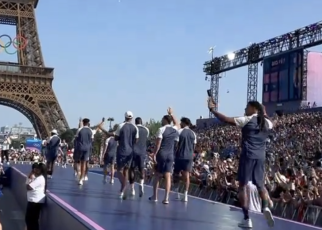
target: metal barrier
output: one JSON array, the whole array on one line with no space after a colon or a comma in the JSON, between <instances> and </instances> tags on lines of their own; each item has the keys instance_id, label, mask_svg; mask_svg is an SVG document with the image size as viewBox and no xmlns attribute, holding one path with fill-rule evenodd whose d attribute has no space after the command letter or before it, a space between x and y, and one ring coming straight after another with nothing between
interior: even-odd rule
<instances>
[{"instance_id":1,"label":"metal barrier","mask_svg":"<svg viewBox=\"0 0 322 230\"><path fill-rule=\"evenodd\" d=\"M309 205L311 206L305 206L297 204L294 205L294 202L284 203L280 202L275 204L271 211L274 215L282 218L289 219L300 222L320 227L322 227L322 207L315 206ZM213 189L208 187L202 188L196 184L191 184L188 193L189 195L210 200L212 201L224 203L231 205L234 205L238 202L235 198L237 194L236 192L227 190L219 191ZM154 178L153 177L146 179L146 184L152 186ZM182 193L184 192L185 185L181 182L179 185L179 192ZM160 184L160 188L164 188L164 180L162 180Z\"/></svg>"}]
</instances>

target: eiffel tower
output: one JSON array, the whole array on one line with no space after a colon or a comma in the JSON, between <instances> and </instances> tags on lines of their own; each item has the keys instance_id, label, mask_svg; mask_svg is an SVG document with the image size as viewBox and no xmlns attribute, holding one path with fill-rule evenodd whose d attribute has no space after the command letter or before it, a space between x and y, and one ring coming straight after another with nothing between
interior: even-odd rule
<instances>
[{"instance_id":1,"label":"eiffel tower","mask_svg":"<svg viewBox=\"0 0 322 230\"><path fill-rule=\"evenodd\" d=\"M13 46L17 48L17 57L18 63L6 62L0 62L0 105L8 106L20 112L27 117L32 124L39 138L43 138L47 137L52 129L56 129L60 134L70 128L59 104L52 87L54 69L46 67L43 58L37 27L35 15L35 10L39 0L8 0L4 1L0 0L0 24L7 25L11 25L16 27L16 38L12 40ZM5 44L0 41L0 50L4 48ZM0 33L0 39L8 36ZM2 117L5 118L6 114L2 114Z\"/></svg>"}]
</instances>

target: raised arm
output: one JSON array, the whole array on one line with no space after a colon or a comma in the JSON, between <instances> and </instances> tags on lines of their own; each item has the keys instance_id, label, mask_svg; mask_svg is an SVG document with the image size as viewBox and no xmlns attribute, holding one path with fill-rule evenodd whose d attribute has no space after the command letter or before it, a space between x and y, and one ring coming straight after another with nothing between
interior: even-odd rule
<instances>
[{"instance_id":1,"label":"raised arm","mask_svg":"<svg viewBox=\"0 0 322 230\"><path fill-rule=\"evenodd\" d=\"M214 114L216 118L222 122L230 125L235 126L244 127L244 125L248 123L251 118L252 117L247 116L235 117L228 117L223 114L222 114L215 110L215 109L217 106L212 98L209 97L208 100L208 107L210 112Z\"/></svg>"},{"instance_id":2,"label":"raised arm","mask_svg":"<svg viewBox=\"0 0 322 230\"><path fill-rule=\"evenodd\" d=\"M83 126L82 118L80 117L79 119L78 128L82 128Z\"/></svg>"},{"instance_id":3,"label":"raised arm","mask_svg":"<svg viewBox=\"0 0 322 230\"><path fill-rule=\"evenodd\" d=\"M98 129L99 129L105 133L106 134L110 133L102 126L104 126L105 118L102 118L102 120L100 124L98 125Z\"/></svg>"},{"instance_id":4,"label":"raised arm","mask_svg":"<svg viewBox=\"0 0 322 230\"><path fill-rule=\"evenodd\" d=\"M167 110L168 115L171 116L173 122L173 126L177 128L178 129L180 129L180 124L176 117L175 116L173 112L173 110L170 106Z\"/></svg>"}]
</instances>

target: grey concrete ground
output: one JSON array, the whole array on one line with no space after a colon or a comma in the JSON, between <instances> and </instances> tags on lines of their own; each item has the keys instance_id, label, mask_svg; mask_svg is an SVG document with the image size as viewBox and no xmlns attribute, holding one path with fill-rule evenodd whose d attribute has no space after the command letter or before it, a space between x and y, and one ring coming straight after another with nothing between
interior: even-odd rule
<instances>
[{"instance_id":1,"label":"grey concrete ground","mask_svg":"<svg viewBox=\"0 0 322 230\"><path fill-rule=\"evenodd\" d=\"M0 215L0 219L3 229L4 230L24 230L25 223L24 222L24 212L20 207L15 199L13 195L8 188L4 188L3 191L3 196L0 197L0 207L1 211Z\"/></svg>"}]
</instances>

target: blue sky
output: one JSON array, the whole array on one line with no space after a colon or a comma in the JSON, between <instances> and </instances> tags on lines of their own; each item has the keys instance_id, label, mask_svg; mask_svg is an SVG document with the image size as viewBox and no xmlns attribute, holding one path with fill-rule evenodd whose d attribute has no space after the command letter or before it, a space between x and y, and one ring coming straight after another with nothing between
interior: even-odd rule
<instances>
[{"instance_id":1,"label":"blue sky","mask_svg":"<svg viewBox=\"0 0 322 230\"><path fill-rule=\"evenodd\" d=\"M250 42L260 42L321 20L320 13L322 0L310 0L310 5L305 1L283 1L273 0L267 1L249 0L245 1L229 0L222 1L214 0L168 0L158 1L136 0L99 0L92 1L70 0L40 1L36 10L38 30L46 66L55 68L54 89L60 104L71 127L76 126L80 116L89 117L93 124L100 121L102 116L113 116L117 122L121 122L125 111L131 110L135 116L140 116L145 120L152 118L159 119L165 114L168 106L172 106L177 116L187 116L194 120L201 115L207 117L206 98L206 90L210 87L202 70L204 62L210 58L207 50L216 44L215 55L223 55L235 50L248 46ZM219 106L219 110L231 116L242 115L246 103L247 67L228 72L221 80ZM30 122L16 110L1 106L2 125L11 125L22 122L24 126L30 126ZM1 34L15 35L15 27L0 26ZM16 57L0 53L0 61L16 61ZM261 100L262 76L260 72L258 100ZM312 48L318 51L322 49Z\"/></svg>"}]
</instances>

